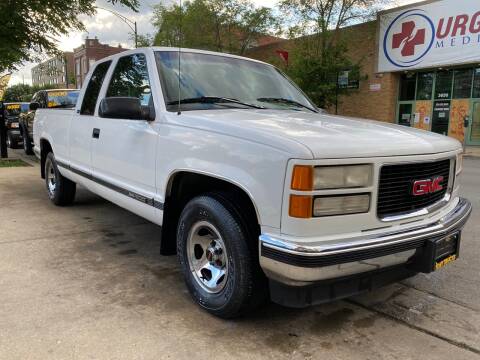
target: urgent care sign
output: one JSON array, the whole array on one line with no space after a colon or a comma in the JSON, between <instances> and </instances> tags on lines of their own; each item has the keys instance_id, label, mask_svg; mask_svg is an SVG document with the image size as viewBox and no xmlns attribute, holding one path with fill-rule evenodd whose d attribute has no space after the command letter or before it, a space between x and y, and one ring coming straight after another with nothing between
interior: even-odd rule
<instances>
[{"instance_id":1,"label":"urgent care sign","mask_svg":"<svg viewBox=\"0 0 480 360\"><path fill-rule=\"evenodd\" d=\"M397 11L379 14L379 45L378 72L398 71L476 62L480 62L480 0L443 0L430 2L420 6L414 6Z\"/></svg>"}]
</instances>

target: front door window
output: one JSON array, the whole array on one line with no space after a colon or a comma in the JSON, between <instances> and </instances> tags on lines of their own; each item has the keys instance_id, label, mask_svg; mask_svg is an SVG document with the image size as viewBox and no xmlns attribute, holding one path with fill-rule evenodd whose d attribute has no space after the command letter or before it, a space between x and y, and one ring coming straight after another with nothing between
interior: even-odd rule
<instances>
[{"instance_id":1,"label":"front door window","mask_svg":"<svg viewBox=\"0 0 480 360\"><path fill-rule=\"evenodd\" d=\"M144 54L136 54L134 55L126 56L119 59L111 79L107 92L107 97L134 97L139 99L142 105L149 105L151 94L146 58Z\"/></svg>"}]
</instances>

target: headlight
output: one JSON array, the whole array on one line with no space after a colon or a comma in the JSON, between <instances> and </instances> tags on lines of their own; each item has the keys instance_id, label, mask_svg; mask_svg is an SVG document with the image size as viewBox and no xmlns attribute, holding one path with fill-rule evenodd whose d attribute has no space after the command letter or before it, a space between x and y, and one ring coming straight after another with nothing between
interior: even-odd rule
<instances>
[{"instance_id":1,"label":"headlight","mask_svg":"<svg viewBox=\"0 0 480 360\"><path fill-rule=\"evenodd\" d=\"M358 188L358 194L345 194L318 196L315 194L290 194L289 215L296 218L307 218L350 214L367 213L370 209L370 194L366 194L362 188L371 186L373 181L373 165L369 164L354 165L322 166L294 165L291 184L291 189L297 191L307 191L335 189L347 189Z\"/></svg>"},{"instance_id":2,"label":"headlight","mask_svg":"<svg viewBox=\"0 0 480 360\"><path fill-rule=\"evenodd\" d=\"M456 175L459 175L463 170L463 153L459 153L461 154L457 154L456 159Z\"/></svg>"},{"instance_id":3,"label":"headlight","mask_svg":"<svg viewBox=\"0 0 480 360\"><path fill-rule=\"evenodd\" d=\"M360 194L358 195L330 196L320 197L315 198L313 206L313 216L317 217L326 216L341 215L363 213L369 212L370 206L370 194Z\"/></svg>"},{"instance_id":4,"label":"headlight","mask_svg":"<svg viewBox=\"0 0 480 360\"><path fill-rule=\"evenodd\" d=\"M314 174L313 186L315 190L332 189L346 188L367 187L371 185L372 177L372 165L350 165L348 166L329 166L315 167Z\"/></svg>"},{"instance_id":5,"label":"headlight","mask_svg":"<svg viewBox=\"0 0 480 360\"><path fill-rule=\"evenodd\" d=\"M294 167L291 185L291 190L307 191L318 190L367 187L371 185L373 176L372 165L357 165L335 166L320 166L316 167L300 165Z\"/></svg>"}]
</instances>

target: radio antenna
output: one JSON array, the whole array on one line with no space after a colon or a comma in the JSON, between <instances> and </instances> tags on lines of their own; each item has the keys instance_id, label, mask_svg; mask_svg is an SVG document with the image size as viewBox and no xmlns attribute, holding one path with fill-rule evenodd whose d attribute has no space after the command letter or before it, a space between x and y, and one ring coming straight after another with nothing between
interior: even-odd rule
<instances>
[{"instance_id":1,"label":"radio antenna","mask_svg":"<svg viewBox=\"0 0 480 360\"><path fill-rule=\"evenodd\" d=\"M181 115L181 56L182 34L182 17L183 15L182 0L179 0L180 11L179 32L178 54L178 102L177 115Z\"/></svg>"}]
</instances>

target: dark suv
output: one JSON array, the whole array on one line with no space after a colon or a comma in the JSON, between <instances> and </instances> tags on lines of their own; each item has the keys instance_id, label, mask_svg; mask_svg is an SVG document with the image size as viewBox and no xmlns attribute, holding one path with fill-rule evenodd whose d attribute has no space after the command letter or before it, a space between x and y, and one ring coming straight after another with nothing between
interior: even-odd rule
<instances>
[{"instance_id":1,"label":"dark suv","mask_svg":"<svg viewBox=\"0 0 480 360\"><path fill-rule=\"evenodd\" d=\"M22 142L22 138L19 125L19 118L22 113L26 113L29 109L29 103L17 103L4 103L5 124L7 131L7 146L12 149L17 148L19 143Z\"/></svg>"},{"instance_id":2,"label":"dark suv","mask_svg":"<svg viewBox=\"0 0 480 360\"><path fill-rule=\"evenodd\" d=\"M33 155L33 124L35 112L38 108L75 108L79 93L79 90L69 89L53 89L51 90L43 90L39 91L33 95L28 111L20 116L20 130L24 140L23 142L25 153L29 155Z\"/></svg>"}]
</instances>

